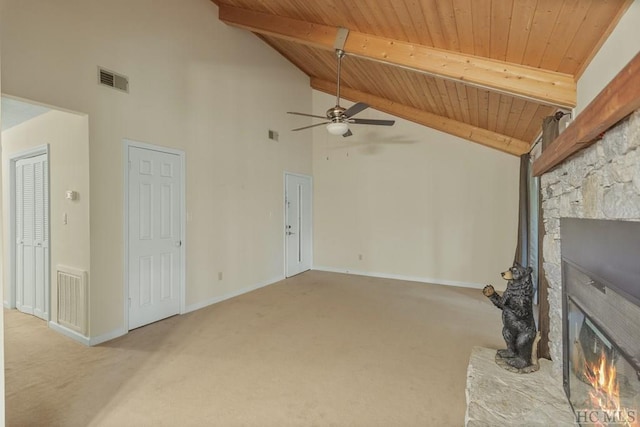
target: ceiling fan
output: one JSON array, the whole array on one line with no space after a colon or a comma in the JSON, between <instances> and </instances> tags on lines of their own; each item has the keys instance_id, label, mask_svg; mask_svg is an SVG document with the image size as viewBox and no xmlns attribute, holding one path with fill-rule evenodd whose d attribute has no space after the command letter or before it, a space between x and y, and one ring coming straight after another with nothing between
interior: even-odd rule
<instances>
[{"instance_id":1,"label":"ceiling fan","mask_svg":"<svg viewBox=\"0 0 640 427\"><path fill-rule=\"evenodd\" d=\"M359 102L346 109L339 105L340 99L340 84L341 62L345 52L341 49L336 49L337 63L337 84L336 105L326 111L326 116L322 116L296 112L288 112L286 113L303 116L329 120L327 121L291 130L298 131L326 124L328 132L334 135L340 135L347 137L353 135L348 124L361 124L372 125L391 126L396 122L392 120L365 119L351 118L370 106L367 103Z\"/></svg>"}]
</instances>

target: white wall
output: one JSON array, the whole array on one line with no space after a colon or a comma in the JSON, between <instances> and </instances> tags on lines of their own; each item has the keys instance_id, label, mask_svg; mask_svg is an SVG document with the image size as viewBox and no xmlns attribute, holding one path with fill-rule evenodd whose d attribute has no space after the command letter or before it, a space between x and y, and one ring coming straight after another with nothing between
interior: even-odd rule
<instances>
[{"instance_id":1,"label":"white wall","mask_svg":"<svg viewBox=\"0 0 640 427\"><path fill-rule=\"evenodd\" d=\"M347 138L330 136L323 127L315 128L313 157L314 179L314 263L317 268L410 278L421 281L477 286L490 283L503 290L504 284L498 273L512 265L516 242L519 166L520 159L398 118L394 127L352 126L354 136ZM336 103L334 97L313 91L313 113L320 113ZM394 118L370 109L357 116L365 118ZM301 119L295 124L302 126L306 123Z\"/></svg>"},{"instance_id":2,"label":"white wall","mask_svg":"<svg viewBox=\"0 0 640 427\"><path fill-rule=\"evenodd\" d=\"M87 271L90 265L89 256L90 245L89 232L89 168L88 121L87 116L53 110L2 132L2 151L5 159L16 153L47 144L49 145L50 195L50 245L51 281L55 285L56 267L60 264ZM3 217L9 219L9 177L10 169L3 164L2 179L4 184ZM5 303L11 294L9 272L6 268L4 287ZM65 200L65 190L75 190L80 195L76 201ZM51 285L51 302L57 301L57 287ZM57 319L57 304L51 303L51 319ZM4 234L9 237L11 224L4 223ZM63 216L66 212L67 224L63 223Z\"/></svg>"},{"instance_id":3,"label":"white wall","mask_svg":"<svg viewBox=\"0 0 640 427\"><path fill-rule=\"evenodd\" d=\"M634 1L624 15L578 81L577 86L577 101L576 114L580 113L602 90L617 74L640 50L640 5L640 1Z\"/></svg>"},{"instance_id":4,"label":"white wall","mask_svg":"<svg viewBox=\"0 0 640 427\"><path fill-rule=\"evenodd\" d=\"M90 210L90 333L92 337L108 336L124 329L123 268L123 183L122 142L125 138L184 150L186 154L187 254L186 306L195 307L252 286L283 277L283 170L311 174L311 137L287 132L289 124L286 110L310 110L311 96L307 77L252 34L223 25L217 18L217 8L210 0L115 0L107 4L77 0L54 2L43 0L6 0L1 26L2 46L2 88L5 93L89 114ZM97 65L125 74L131 79L129 95L97 85ZM280 142L267 140L267 129L279 130ZM218 282L218 272L223 272L223 280Z\"/></svg>"}]
</instances>

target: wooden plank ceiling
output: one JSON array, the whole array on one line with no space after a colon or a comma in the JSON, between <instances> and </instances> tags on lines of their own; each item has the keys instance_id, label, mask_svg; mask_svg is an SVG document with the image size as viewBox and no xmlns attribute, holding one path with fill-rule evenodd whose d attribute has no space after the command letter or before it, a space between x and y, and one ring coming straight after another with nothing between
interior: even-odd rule
<instances>
[{"instance_id":1,"label":"wooden plank ceiling","mask_svg":"<svg viewBox=\"0 0 640 427\"><path fill-rule=\"evenodd\" d=\"M576 105L576 81L633 0L377 0L355 1L327 0L212 0L219 6L219 17L225 23L252 31L308 75L313 88L331 94L336 92L336 62L334 43L340 27L350 30L344 46L341 86L341 98L367 103L378 110L515 155L526 153L540 132L543 118L552 114L559 108L570 108ZM321 115L325 112L308 112Z\"/></svg>"}]
</instances>

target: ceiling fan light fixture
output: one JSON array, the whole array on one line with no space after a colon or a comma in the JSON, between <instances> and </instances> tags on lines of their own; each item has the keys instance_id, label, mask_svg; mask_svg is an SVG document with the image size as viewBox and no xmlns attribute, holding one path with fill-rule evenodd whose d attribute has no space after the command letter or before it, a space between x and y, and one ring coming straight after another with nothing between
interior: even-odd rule
<instances>
[{"instance_id":1,"label":"ceiling fan light fixture","mask_svg":"<svg viewBox=\"0 0 640 427\"><path fill-rule=\"evenodd\" d=\"M328 132L333 135L342 135L346 133L349 129L348 124L343 122L333 122L328 124L327 123L326 129L327 127Z\"/></svg>"}]
</instances>

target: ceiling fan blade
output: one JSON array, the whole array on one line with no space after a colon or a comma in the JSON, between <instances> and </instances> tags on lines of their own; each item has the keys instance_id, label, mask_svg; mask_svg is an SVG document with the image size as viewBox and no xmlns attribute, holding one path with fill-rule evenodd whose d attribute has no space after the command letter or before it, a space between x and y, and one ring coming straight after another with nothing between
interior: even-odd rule
<instances>
[{"instance_id":1,"label":"ceiling fan blade","mask_svg":"<svg viewBox=\"0 0 640 427\"><path fill-rule=\"evenodd\" d=\"M310 114L295 112L287 112L287 114L299 115L300 116L310 117L323 119L327 119L327 117L325 116L314 115Z\"/></svg>"},{"instance_id":2,"label":"ceiling fan blade","mask_svg":"<svg viewBox=\"0 0 640 427\"><path fill-rule=\"evenodd\" d=\"M355 115L369 107L369 105L365 103L362 102L358 102L346 110L344 111L344 115L348 116L346 117L351 117Z\"/></svg>"},{"instance_id":3,"label":"ceiling fan blade","mask_svg":"<svg viewBox=\"0 0 640 427\"><path fill-rule=\"evenodd\" d=\"M346 137L348 137L353 135L353 134L350 129L341 136Z\"/></svg>"},{"instance_id":4,"label":"ceiling fan blade","mask_svg":"<svg viewBox=\"0 0 640 427\"><path fill-rule=\"evenodd\" d=\"M307 126L294 129L291 130L293 131L297 131L306 129L322 125L325 125L331 122L321 122L323 123L319 123Z\"/></svg>"},{"instance_id":5,"label":"ceiling fan blade","mask_svg":"<svg viewBox=\"0 0 640 427\"><path fill-rule=\"evenodd\" d=\"M375 125L390 126L394 125L395 121L393 120L389 120L367 119L351 119L350 118L349 123L358 124Z\"/></svg>"}]
</instances>

